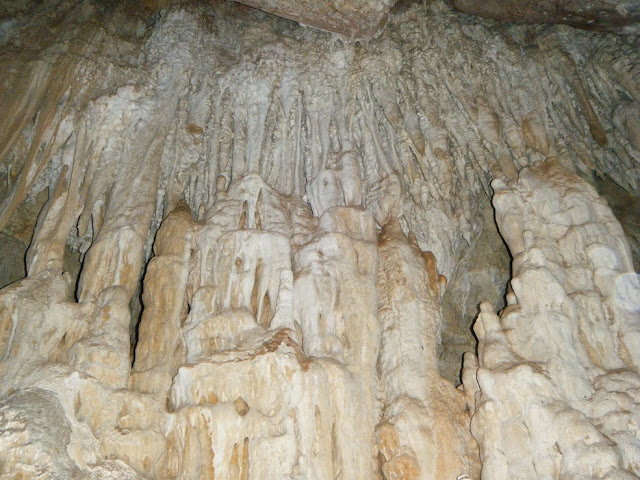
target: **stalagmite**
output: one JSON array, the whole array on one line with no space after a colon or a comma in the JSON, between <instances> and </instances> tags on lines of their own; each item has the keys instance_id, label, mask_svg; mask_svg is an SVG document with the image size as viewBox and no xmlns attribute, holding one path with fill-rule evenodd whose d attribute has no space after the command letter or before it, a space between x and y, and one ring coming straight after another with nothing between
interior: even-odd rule
<instances>
[{"instance_id":1,"label":"stalagmite","mask_svg":"<svg viewBox=\"0 0 640 480\"><path fill-rule=\"evenodd\" d=\"M378 364L378 372L381 378L384 406L382 420L377 429L376 439L378 447L385 460L381 468L385 478L409 479L454 478L463 474L477 475L476 445L470 435L462 395L437 373L436 349L441 321L441 313L437 303L439 299L439 285L432 282L426 265L421 262L421 253L418 247L409 243L401 230L397 219L399 192L396 188L396 193L384 196L388 203L381 205L377 202L373 207L376 218L383 226L378 242L379 264L377 277L378 315L382 323L381 348ZM383 180L393 184L393 177Z\"/></svg>"},{"instance_id":2,"label":"stalagmite","mask_svg":"<svg viewBox=\"0 0 640 480\"><path fill-rule=\"evenodd\" d=\"M0 0L0 333L0 480L26 479L149 480L587 480L640 479L640 278L633 268L640 263L640 122L639 57L636 0L611 2L594 13L566 0L567 17L547 20L615 31L605 34L552 25L502 24L458 13L453 7L511 20L514 8L495 13L496 2L403 2L364 0L303 2L250 0L238 2ZM524 8L521 20L537 19Z\"/></svg>"},{"instance_id":3,"label":"stalagmite","mask_svg":"<svg viewBox=\"0 0 640 480\"><path fill-rule=\"evenodd\" d=\"M184 361L185 351L181 331L187 312L186 290L191 256L194 225L190 210L186 204L180 203L167 217L158 232L154 246L156 256L149 262L143 302L146 306L140 326L139 340L135 354L135 367L129 380L131 389L143 392L167 394L171 385L171 380L178 368Z\"/></svg>"}]
</instances>

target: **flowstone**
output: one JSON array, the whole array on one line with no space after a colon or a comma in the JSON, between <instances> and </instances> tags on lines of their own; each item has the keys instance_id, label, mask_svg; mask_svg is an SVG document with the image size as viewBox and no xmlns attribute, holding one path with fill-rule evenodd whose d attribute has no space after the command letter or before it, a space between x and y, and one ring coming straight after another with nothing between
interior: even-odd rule
<instances>
[{"instance_id":1,"label":"flowstone","mask_svg":"<svg viewBox=\"0 0 640 480\"><path fill-rule=\"evenodd\" d=\"M0 243L0 344L0 478L122 480L374 480L631 479L640 477L640 288L624 227L637 251L634 203L640 186L639 59L636 37L580 31L560 26L501 25L459 14L444 2L402 2L389 12L387 26L374 40L350 42L229 2L42 1L0 2L7 15L0 20Z\"/></svg>"}]
</instances>

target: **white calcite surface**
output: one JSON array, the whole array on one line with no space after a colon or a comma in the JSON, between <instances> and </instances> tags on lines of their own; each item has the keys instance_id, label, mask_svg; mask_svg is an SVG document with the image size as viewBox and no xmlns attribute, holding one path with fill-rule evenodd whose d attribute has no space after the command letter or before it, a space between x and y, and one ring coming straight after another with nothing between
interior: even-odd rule
<instances>
[{"instance_id":1,"label":"white calcite surface","mask_svg":"<svg viewBox=\"0 0 640 480\"><path fill-rule=\"evenodd\" d=\"M513 256L513 276L507 306L498 316L489 304L484 304L473 328L479 340L477 360L471 353L466 356L463 379L473 413L472 431L480 446L483 478L557 478L626 479L637 478L640 455L637 426L640 422L637 330L640 325L640 286L637 275L632 272L630 253L620 225L593 188L560 165L555 158L520 172L518 181L507 185L499 181L494 182L496 219Z\"/></svg>"},{"instance_id":2,"label":"white calcite surface","mask_svg":"<svg viewBox=\"0 0 640 480\"><path fill-rule=\"evenodd\" d=\"M402 2L393 9L384 32L376 39L354 43L228 2L51 2L6 4L0 26L0 255L12 256L0 278L13 280L23 259L26 276L0 289L0 479L181 480L616 480L640 478L640 287L624 228L637 233L631 201L621 225L593 186L597 174L634 200L640 183L639 53L637 37L575 31L566 27L502 26L455 13L443 2Z\"/></svg>"}]
</instances>

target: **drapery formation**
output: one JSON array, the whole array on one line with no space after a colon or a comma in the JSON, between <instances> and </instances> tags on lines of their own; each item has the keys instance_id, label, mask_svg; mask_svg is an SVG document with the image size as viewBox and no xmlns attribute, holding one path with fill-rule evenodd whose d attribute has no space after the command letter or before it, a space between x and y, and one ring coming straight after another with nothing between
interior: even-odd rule
<instances>
[{"instance_id":1,"label":"drapery formation","mask_svg":"<svg viewBox=\"0 0 640 480\"><path fill-rule=\"evenodd\" d=\"M637 40L632 37L586 33L565 27L499 26L453 13L441 3L399 7L379 39L353 44L233 5L177 5L158 11L71 1L58 9L42 3L28 25L20 11L2 28L0 130L2 248L24 248L27 277L0 289L0 478L117 478L330 479L559 478L628 479L640 477L639 413L640 289L627 236L593 186L595 175L612 180L634 197L638 190L640 143ZM505 307L500 298L507 287L509 254L513 260ZM633 241L633 225L623 225Z\"/></svg>"}]
</instances>

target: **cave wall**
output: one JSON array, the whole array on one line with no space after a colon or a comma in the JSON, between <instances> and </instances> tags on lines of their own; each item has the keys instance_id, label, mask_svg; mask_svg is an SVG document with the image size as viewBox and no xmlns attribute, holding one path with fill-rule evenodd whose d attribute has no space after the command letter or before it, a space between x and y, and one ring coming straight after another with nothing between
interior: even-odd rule
<instances>
[{"instance_id":1,"label":"cave wall","mask_svg":"<svg viewBox=\"0 0 640 480\"><path fill-rule=\"evenodd\" d=\"M180 2L153 9L126 2L51 2L11 5L0 25L0 236L3 256L0 299L0 478L249 479L639 478L640 472L639 401L640 285L632 267L637 244L635 203L640 181L640 67L637 35L594 34L564 26L501 25L455 13L442 2L401 4L393 10L386 29L377 39L353 43L233 4Z\"/></svg>"}]
</instances>

